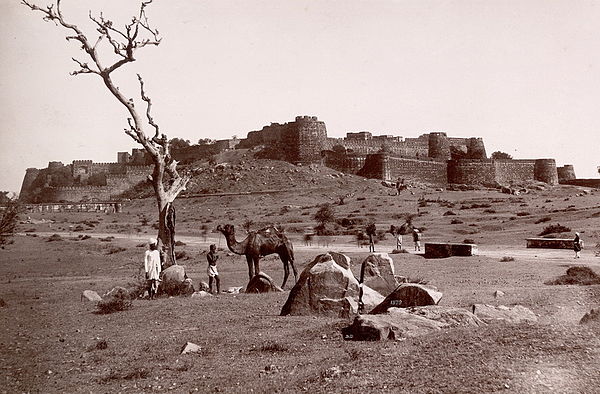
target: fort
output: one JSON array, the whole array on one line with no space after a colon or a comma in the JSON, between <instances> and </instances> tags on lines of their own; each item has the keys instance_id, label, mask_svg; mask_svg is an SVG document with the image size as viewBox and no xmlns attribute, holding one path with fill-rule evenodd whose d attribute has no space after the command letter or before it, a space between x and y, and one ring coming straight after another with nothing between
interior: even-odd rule
<instances>
[{"instance_id":1,"label":"fort","mask_svg":"<svg viewBox=\"0 0 600 394\"><path fill-rule=\"evenodd\" d=\"M389 135L375 135L368 131L348 132L344 138L328 137L325 123L314 116L297 116L294 121L283 123L271 123L260 130L250 131L245 139L232 139L172 149L172 156L184 165L227 149L241 149L260 148L259 157L287 161L298 165L322 164L339 171L377 179L392 181L419 182L438 185L457 184L480 185L493 187L532 181L539 181L554 185L560 183L578 184L572 164L557 168L555 159L547 158L517 160L488 158L483 140L477 137L449 137L445 132L435 131L412 138ZM120 195L129 188L145 180L152 170L151 160L143 149L134 149L130 152L117 152L117 162L105 163L95 163L90 160L76 160L68 165L54 161L49 163L46 169L27 168L20 195L25 202L51 202L66 201L73 202L118 200ZM39 190L44 190L44 201L39 201Z\"/></svg>"}]
</instances>

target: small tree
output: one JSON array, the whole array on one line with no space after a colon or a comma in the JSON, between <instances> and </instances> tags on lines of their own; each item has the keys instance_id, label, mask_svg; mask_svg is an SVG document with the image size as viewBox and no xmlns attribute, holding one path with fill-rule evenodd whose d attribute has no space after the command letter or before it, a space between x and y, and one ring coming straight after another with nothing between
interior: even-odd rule
<instances>
[{"instance_id":1,"label":"small tree","mask_svg":"<svg viewBox=\"0 0 600 394\"><path fill-rule=\"evenodd\" d=\"M184 190L191 177L190 173L180 174L177 169L177 161L172 158L170 151L170 145L166 135L161 132L151 113L152 101L146 93L143 79L138 73L137 77L140 88L140 98L146 105L145 113L140 112L141 105L136 107L133 98L127 97L114 82L112 74L123 66L135 61L136 51L147 46L159 46L161 39L157 30L152 28L146 15L146 10L153 0L142 1L137 15L122 28L117 28L113 21L104 17L102 13L97 17L89 14L90 20L95 24L99 37L93 40L76 25L65 20L60 8L61 0L56 0L55 4L42 8L26 0L22 0L22 4L34 11L42 12L44 21L51 21L68 31L67 41L76 41L91 63L74 58L72 58L79 68L70 75L90 74L99 77L110 93L124 106L128 113L128 126L125 131L134 141L142 145L151 158L154 166L150 179L154 188L159 216L159 226L158 231L159 247L164 244L167 249L168 265L176 263L174 248L175 212L173 201ZM110 51L118 60L112 61L100 53ZM155 131L152 136L145 135L145 127L150 127ZM145 114L146 120L142 119ZM104 43L103 47L98 45Z\"/></svg>"},{"instance_id":2,"label":"small tree","mask_svg":"<svg viewBox=\"0 0 600 394\"><path fill-rule=\"evenodd\" d=\"M318 211L313 215L313 218L318 224L316 228L318 235L324 232L328 224L335 222L336 218L335 217L335 209L330 203L322 204Z\"/></svg>"},{"instance_id":3,"label":"small tree","mask_svg":"<svg viewBox=\"0 0 600 394\"><path fill-rule=\"evenodd\" d=\"M491 159L502 160L509 160L513 158L512 156L507 153L499 151L498 151L491 153Z\"/></svg>"},{"instance_id":4,"label":"small tree","mask_svg":"<svg viewBox=\"0 0 600 394\"><path fill-rule=\"evenodd\" d=\"M0 245L7 243L8 239L13 236L17 226L18 222L18 216L21 211L22 207L16 199L10 199L4 203L4 209L0 218Z\"/></svg>"}]
</instances>

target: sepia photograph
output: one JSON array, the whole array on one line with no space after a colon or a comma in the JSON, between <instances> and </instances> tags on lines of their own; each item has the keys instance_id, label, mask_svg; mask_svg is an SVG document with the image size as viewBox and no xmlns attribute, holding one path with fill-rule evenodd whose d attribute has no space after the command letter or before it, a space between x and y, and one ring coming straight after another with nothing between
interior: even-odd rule
<instances>
[{"instance_id":1,"label":"sepia photograph","mask_svg":"<svg viewBox=\"0 0 600 394\"><path fill-rule=\"evenodd\" d=\"M0 0L0 385L1 393L600 393L600 0Z\"/></svg>"}]
</instances>

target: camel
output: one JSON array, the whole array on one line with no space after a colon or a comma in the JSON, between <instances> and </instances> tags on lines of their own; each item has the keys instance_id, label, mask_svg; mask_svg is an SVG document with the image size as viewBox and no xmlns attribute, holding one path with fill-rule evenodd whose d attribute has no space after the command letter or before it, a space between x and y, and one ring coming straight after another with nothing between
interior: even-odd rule
<instances>
[{"instance_id":1,"label":"camel","mask_svg":"<svg viewBox=\"0 0 600 394\"><path fill-rule=\"evenodd\" d=\"M284 267L284 276L281 288L285 287L289 274L290 263L294 274L295 281L297 281L297 271L294 265L294 259L293 246L286 236L282 232L271 226L257 231L251 231L246 238L241 242L237 242L235 238L235 231L234 226L230 224L216 226L217 230L221 232L225 237L229 249L233 253L246 256L248 267L249 279L260 272L259 263L260 258L275 253L279 255Z\"/></svg>"}]
</instances>

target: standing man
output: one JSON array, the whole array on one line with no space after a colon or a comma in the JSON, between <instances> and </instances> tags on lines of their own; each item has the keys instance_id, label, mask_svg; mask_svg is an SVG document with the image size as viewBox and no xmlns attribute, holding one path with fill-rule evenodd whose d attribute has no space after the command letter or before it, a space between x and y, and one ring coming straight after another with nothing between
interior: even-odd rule
<instances>
[{"instance_id":1,"label":"standing man","mask_svg":"<svg viewBox=\"0 0 600 394\"><path fill-rule=\"evenodd\" d=\"M421 232L417 229L415 228L413 231L413 239L414 243L415 251L420 251L421 249Z\"/></svg>"},{"instance_id":2,"label":"standing man","mask_svg":"<svg viewBox=\"0 0 600 394\"><path fill-rule=\"evenodd\" d=\"M583 247L583 241L580 237L580 233L576 231L575 236L573 243L573 248L575 253L575 257L573 258L580 258L580 253Z\"/></svg>"},{"instance_id":3,"label":"standing man","mask_svg":"<svg viewBox=\"0 0 600 394\"><path fill-rule=\"evenodd\" d=\"M220 281L219 274L217 268L217 261L219 256L216 253L216 245L211 244L209 248L209 252L207 255L208 266L207 269L207 273L209 277L209 291L212 295L213 291L213 278L216 283L217 294L221 293L220 292Z\"/></svg>"},{"instance_id":4,"label":"standing man","mask_svg":"<svg viewBox=\"0 0 600 394\"><path fill-rule=\"evenodd\" d=\"M153 238L149 240L149 249L145 253L144 263L146 280L148 281L148 290L150 299L154 299L157 293L158 286L160 281L161 266L161 262L160 253L157 248L157 240Z\"/></svg>"},{"instance_id":5,"label":"standing man","mask_svg":"<svg viewBox=\"0 0 600 394\"><path fill-rule=\"evenodd\" d=\"M369 252L375 253L374 241L374 237L376 234L376 227L375 223L372 223L367 226L366 231L369 238Z\"/></svg>"}]
</instances>

